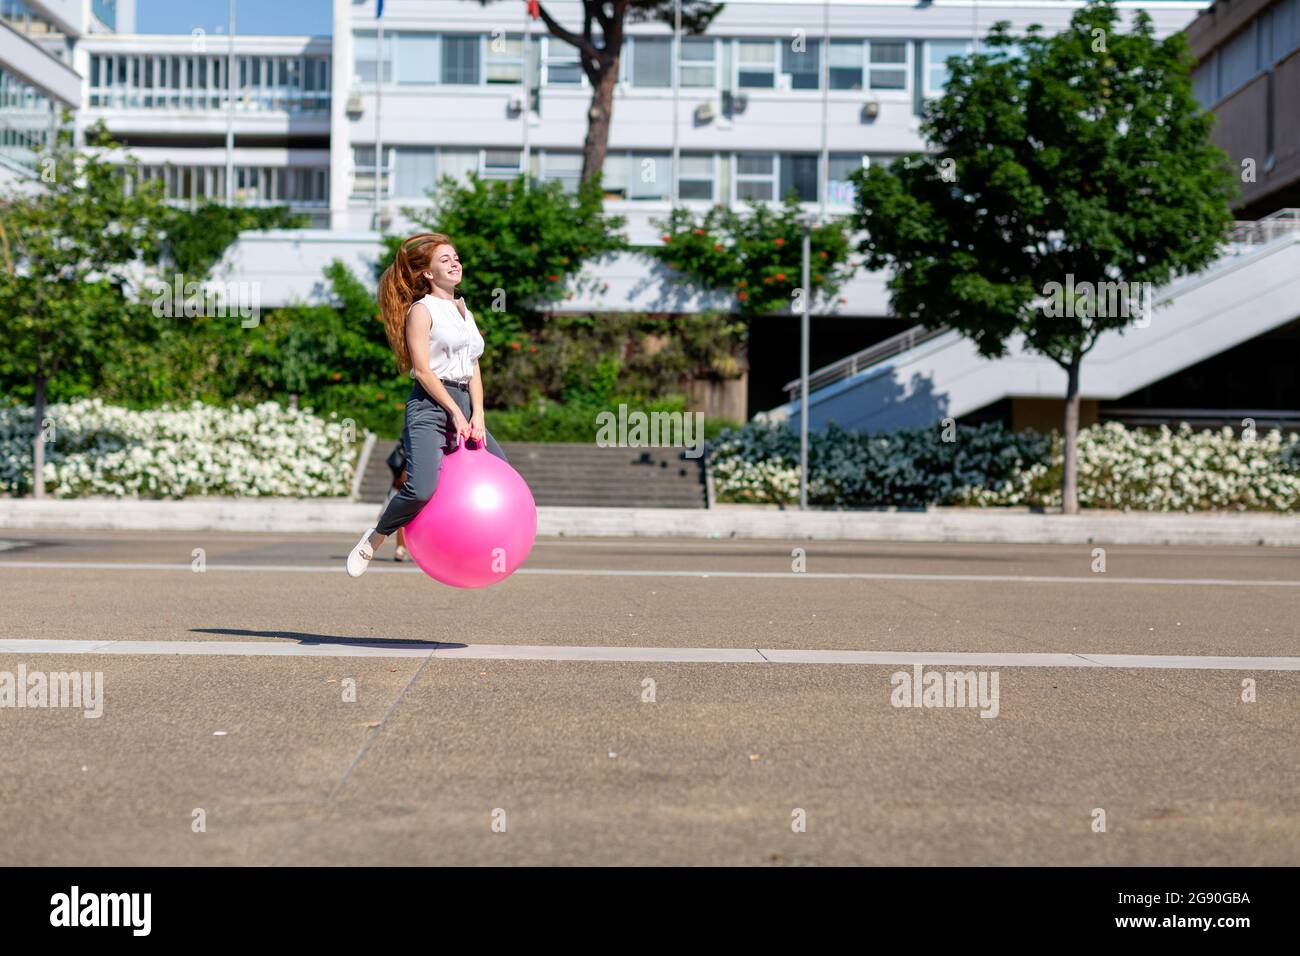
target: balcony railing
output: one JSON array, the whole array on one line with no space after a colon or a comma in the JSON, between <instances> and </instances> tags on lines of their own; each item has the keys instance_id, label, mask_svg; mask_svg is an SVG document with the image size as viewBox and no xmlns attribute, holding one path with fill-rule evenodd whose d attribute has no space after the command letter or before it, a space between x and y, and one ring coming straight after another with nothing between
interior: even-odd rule
<instances>
[{"instance_id":1,"label":"balcony railing","mask_svg":"<svg viewBox=\"0 0 1300 956\"><path fill-rule=\"evenodd\" d=\"M809 380L809 393L835 382L844 379L949 331L947 325L932 330L918 325L810 373ZM798 398L802 379L795 379L783 386L791 401Z\"/></svg>"},{"instance_id":2,"label":"balcony railing","mask_svg":"<svg viewBox=\"0 0 1300 956\"><path fill-rule=\"evenodd\" d=\"M1255 221L1235 221L1228 234L1227 242L1232 245L1242 246L1261 245L1269 243L1289 233L1300 231L1300 208L1284 208Z\"/></svg>"}]
</instances>

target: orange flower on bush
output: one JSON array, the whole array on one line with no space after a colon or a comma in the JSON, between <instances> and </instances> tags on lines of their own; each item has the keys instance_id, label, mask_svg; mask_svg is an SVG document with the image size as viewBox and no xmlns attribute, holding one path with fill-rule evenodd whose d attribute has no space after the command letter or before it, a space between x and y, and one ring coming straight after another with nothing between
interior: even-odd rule
<instances>
[{"instance_id":1,"label":"orange flower on bush","mask_svg":"<svg viewBox=\"0 0 1300 956\"><path fill-rule=\"evenodd\" d=\"M538 350L536 346L530 346L529 351L531 353L536 353Z\"/></svg>"},{"instance_id":2,"label":"orange flower on bush","mask_svg":"<svg viewBox=\"0 0 1300 956\"><path fill-rule=\"evenodd\" d=\"M661 238L664 243L670 243L672 237L668 234L664 234Z\"/></svg>"},{"instance_id":3,"label":"orange flower on bush","mask_svg":"<svg viewBox=\"0 0 1300 956\"><path fill-rule=\"evenodd\" d=\"M547 278L550 281L554 282L560 279L559 275L553 274L549 274Z\"/></svg>"},{"instance_id":4,"label":"orange flower on bush","mask_svg":"<svg viewBox=\"0 0 1300 956\"><path fill-rule=\"evenodd\" d=\"M519 342L512 342L510 347L514 350L519 350L521 347Z\"/></svg>"},{"instance_id":5,"label":"orange flower on bush","mask_svg":"<svg viewBox=\"0 0 1300 956\"><path fill-rule=\"evenodd\" d=\"M745 291L740 291L738 294L738 298L742 301L747 300L749 294Z\"/></svg>"},{"instance_id":6,"label":"orange flower on bush","mask_svg":"<svg viewBox=\"0 0 1300 956\"><path fill-rule=\"evenodd\" d=\"M695 235L705 235L705 230L701 228L697 228L693 230Z\"/></svg>"},{"instance_id":7,"label":"orange flower on bush","mask_svg":"<svg viewBox=\"0 0 1300 956\"><path fill-rule=\"evenodd\" d=\"M720 244L715 244L714 247L714 251L719 252L723 251L723 246Z\"/></svg>"},{"instance_id":8,"label":"orange flower on bush","mask_svg":"<svg viewBox=\"0 0 1300 956\"><path fill-rule=\"evenodd\" d=\"M335 372L332 376L333 381L340 381L342 377L341 373Z\"/></svg>"},{"instance_id":9,"label":"orange flower on bush","mask_svg":"<svg viewBox=\"0 0 1300 956\"><path fill-rule=\"evenodd\" d=\"M828 259L828 253L823 250L818 253L819 257L823 259Z\"/></svg>"},{"instance_id":10,"label":"orange flower on bush","mask_svg":"<svg viewBox=\"0 0 1300 956\"><path fill-rule=\"evenodd\" d=\"M784 281L786 278L786 274L782 272L777 274L776 277L777 281Z\"/></svg>"},{"instance_id":11,"label":"orange flower on bush","mask_svg":"<svg viewBox=\"0 0 1300 956\"><path fill-rule=\"evenodd\" d=\"M778 237L774 240L774 244L778 247L783 246L785 241L783 237Z\"/></svg>"}]
</instances>

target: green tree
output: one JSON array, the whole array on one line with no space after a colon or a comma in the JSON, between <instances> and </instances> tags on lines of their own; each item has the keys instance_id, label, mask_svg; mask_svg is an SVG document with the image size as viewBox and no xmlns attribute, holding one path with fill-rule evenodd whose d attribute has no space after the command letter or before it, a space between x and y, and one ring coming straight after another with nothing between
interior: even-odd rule
<instances>
[{"instance_id":1,"label":"green tree","mask_svg":"<svg viewBox=\"0 0 1300 956\"><path fill-rule=\"evenodd\" d=\"M585 262L627 248L622 234L623 218L606 216L599 188L600 177L581 183L576 193L565 192L557 181L526 186L522 174L511 180L485 180L473 175L464 183L444 176L431 207L402 210L406 216L426 229L450 235L464 264L464 277L459 290L474 311L489 355L518 343L528 329L539 326L542 308L565 299L567 286L594 284L594 278L581 274ZM389 236L379 272L391 263L402 238Z\"/></svg>"},{"instance_id":2,"label":"green tree","mask_svg":"<svg viewBox=\"0 0 1300 956\"><path fill-rule=\"evenodd\" d=\"M626 39L625 24L655 20L674 26L675 8L674 0L580 0L582 23L580 31L569 29L556 20L544 3L537 3L537 13L551 36L573 47L577 51L581 67L591 86L592 96L588 114L588 126L583 148L582 179L589 180L603 169L613 112L614 94L622 52ZM683 33L702 34L725 5L706 0L681 0L681 20ZM493 0L476 0L483 6Z\"/></svg>"},{"instance_id":3,"label":"green tree","mask_svg":"<svg viewBox=\"0 0 1300 956\"><path fill-rule=\"evenodd\" d=\"M169 208L163 224L166 240L163 249L163 265L173 266L190 280L197 280L206 276L241 232L249 230L298 229L309 226L309 219L306 215L292 213L288 207L251 207L231 206L209 201L192 210L181 208Z\"/></svg>"},{"instance_id":4,"label":"green tree","mask_svg":"<svg viewBox=\"0 0 1300 956\"><path fill-rule=\"evenodd\" d=\"M699 216L684 207L674 209L666 220L656 220L654 224L664 229L661 246L645 248L643 252L681 275L692 286L704 292L721 291L734 297L733 308L748 321L763 315L798 310L795 298L802 280L802 207L792 191L779 208L752 200L748 212L739 212L718 203ZM810 234L810 282L813 300L831 298L855 270L849 260L851 249L847 219L839 218L813 227Z\"/></svg>"},{"instance_id":5,"label":"green tree","mask_svg":"<svg viewBox=\"0 0 1300 956\"><path fill-rule=\"evenodd\" d=\"M871 268L893 268L889 286L894 313L929 327L951 326L970 338L985 357L1004 355L1008 341L1022 335L1028 348L1051 359L1065 371L1063 511L1077 512L1077 449L1080 363L1102 334L1134 322L1134 309L1106 309L1100 298L1080 295L1057 310L1043 298L1067 282L1163 284L1212 262L1228 224L1234 186L1226 155L1209 140L1212 119L1193 100L1190 83L1191 58L1182 34L1157 41L1149 16L1138 10L1129 33L1122 32L1119 14L1108 0L1077 10L1067 30L1049 37L1033 26L1023 37L1011 37L1006 22L995 25L981 54L949 59L951 78L942 97L928 105L921 129L932 151L860 173L855 224L867 234L861 246Z\"/></svg>"},{"instance_id":6,"label":"green tree","mask_svg":"<svg viewBox=\"0 0 1300 956\"><path fill-rule=\"evenodd\" d=\"M46 392L51 378L62 373L89 374L105 359L106 343L125 328L136 308L131 301L141 262L156 259L166 210L156 183L133 187L135 161L110 162L108 154L114 144L105 139L96 147L77 151L66 123L39 161L40 177L18 183L0 202L0 338L7 344L6 371L31 383L35 408L33 438L33 494L43 497Z\"/></svg>"}]
</instances>

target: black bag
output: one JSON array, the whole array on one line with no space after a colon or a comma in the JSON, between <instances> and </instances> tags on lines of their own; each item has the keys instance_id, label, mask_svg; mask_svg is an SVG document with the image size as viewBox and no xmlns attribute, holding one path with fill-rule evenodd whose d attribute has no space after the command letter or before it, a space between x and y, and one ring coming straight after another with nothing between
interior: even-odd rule
<instances>
[{"instance_id":1,"label":"black bag","mask_svg":"<svg viewBox=\"0 0 1300 956\"><path fill-rule=\"evenodd\" d=\"M404 450L403 443L399 442L387 458L386 462L393 474L394 482L398 479L401 473L406 468L406 458Z\"/></svg>"}]
</instances>

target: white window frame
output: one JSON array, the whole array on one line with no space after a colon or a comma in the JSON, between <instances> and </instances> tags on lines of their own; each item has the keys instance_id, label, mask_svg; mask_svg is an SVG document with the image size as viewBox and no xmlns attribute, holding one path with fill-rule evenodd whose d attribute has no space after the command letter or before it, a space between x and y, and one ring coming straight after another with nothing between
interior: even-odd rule
<instances>
[{"instance_id":1,"label":"white window frame","mask_svg":"<svg viewBox=\"0 0 1300 956\"><path fill-rule=\"evenodd\" d=\"M358 173L364 171L369 172L373 182L376 176L380 174L375 164L363 165L357 163L355 151L359 148L367 148L374 152L375 143L357 143L352 143L352 177L351 199L373 199L375 192L374 187L359 190L356 185ZM393 198L395 167L393 160L394 145L384 144L383 149L382 188L381 199Z\"/></svg>"},{"instance_id":2,"label":"white window frame","mask_svg":"<svg viewBox=\"0 0 1300 956\"><path fill-rule=\"evenodd\" d=\"M441 85L442 34L430 31L414 30L396 30L385 34L385 60L391 60L390 78L385 85L386 89L390 88L425 89L435 86ZM433 81L415 82L401 80L401 36L417 36L433 39L433 60L432 65Z\"/></svg>"},{"instance_id":3,"label":"white window frame","mask_svg":"<svg viewBox=\"0 0 1300 956\"><path fill-rule=\"evenodd\" d=\"M931 82L931 70L943 67L947 58L958 54L950 53L945 56L943 61L934 61L931 57L931 51L934 43L954 43L961 44L964 48L964 55L969 55L973 47L971 41L954 38L946 39L929 39L924 41L922 73L923 96L927 98L942 96L943 90L934 88Z\"/></svg>"},{"instance_id":4,"label":"white window frame","mask_svg":"<svg viewBox=\"0 0 1300 956\"><path fill-rule=\"evenodd\" d=\"M771 187L768 198L757 200L763 202L780 201L777 193L779 186L779 151L741 150L732 153L731 202L736 203L750 201L739 196L741 182L769 182ZM741 156L765 156L771 159L771 172L767 174L741 174L740 169Z\"/></svg>"},{"instance_id":5,"label":"white window frame","mask_svg":"<svg viewBox=\"0 0 1300 956\"><path fill-rule=\"evenodd\" d=\"M486 44L486 34L471 34L459 32L444 32L438 34L436 74L437 84L441 86L460 88L471 87L480 87L484 85L485 70L484 65L484 56ZM477 39L477 54L476 58L477 74L474 82L470 83L458 82L452 83L443 80L443 52L444 42L448 39Z\"/></svg>"},{"instance_id":6,"label":"white window frame","mask_svg":"<svg viewBox=\"0 0 1300 956\"><path fill-rule=\"evenodd\" d=\"M713 203L718 201L719 191L719 177L720 167L718 153L688 153L684 152L679 154L679 169L674 172L677 177L677 193L682 202L704 202ZM686 160L697 160L699 159L708 159L710 163L709 181L710 185L710 196L704 199L697 197L684 198L681 189L683 179L682 172L682 167ZM684 177L693 180L696 177Z\"/></svg>"},{"instance_id":7,"label":"white window frame","mask_svg":"<svg viewBox=\"0 0 1300 956\"><path fill-rule=\"evenodd\" d=\"M544 88L552 86L558 90L565 89L573 90L580 89L587 89L589 85L581 63L581 55L577 49L555 37L549 36L541 36L542 45L540 63L540 86ZM549 69L552 64L559 65L571 64L577 68L579 82L575 84L569 83L551 83L549 76ZM556 53L556 48L562 52Z\"/></svg>"},{"instance_id":8,"label":"white window frame","mask_svg":"<svg viewBox=\"0 0 1300 956\"><path fill-rule=\"evenodd\" d=\"M830 49L856 46L859 54L859 87L855 89L830 86L828 91L832 94L847 94L854 95L863 93L869 89L869 81L868 68L869 56L868 41L864 39L842 38L832 38L827 53L828 61L826 73L829 86L831 70L836 68L829 63Z\"/></svg>"},{"instance_id":9,"label":"white window frame","mask_svg":"<svg viewBox=\"0 0 1300 956\"><path fill-rule=\"evenodd\" d=\"M538 178L543 181L559 181L568 188L569 179L573 179L573 185L575 192L581 181L581 151L561 149L553 150L544 148L531 154L538 159ZM563 176L551 173L550 164L552 155L560 155L577 158L579 168L576 173L565 169Z\"/></svg>"},{"instance_id":10,"label":"white window frame","mask_svg":"<svg viewBox=\"0 0 1300 956\"><path fill-rule=\"evenodd\" d=\"M480 178L491 180L506 180L511 179L523 171L523 149L506 146L482 147L479 152L479 174ZM504 167L495 167L490 173L486 161L486 156L489 151L496 152L516 152L519 156L513 171L508 174L503 174Z\"/></svg>"},{"instance_id":11,"label":"white window frame","mask_svg":"<svg viewBox=\"0 0 1300 956\"><path fill-rule=\"evenodd\" d=\"M485 34L481 62L482 85L496 87L522 85L526 72L523 47L524 35L517 33L503 33L502 40L507 43L514 42L520 43L518 56L492 53L493 33ZM509 65L519 67L520 79L507 81L503 80L492 81L488 79L489 65Z\"/></svg>"},{"instance_id":12,"label":"white window frame","mask_svg":"<svg viewBox=\"0 0 1300 956\"><path fill-rule=\"evenodd\" d=\"M627 89L657 92L670 91L672 87L672 73L674 54L672 37L650 36L631 36L630 52L631 56L620 57L620 75L619 80ZM635 81L635 60L641 43L647 41L657 44L662 44L666 47L668 55L668 68L666 76L666 83L662 86L638 86Z\"/></svg>"},{"instance_id":13,"label":"white window frame","mask_svg":"<svg viewBox=\"0 0 1300 956\"><path fill-rule=\"evenodd\" d=\"M352 75L361 89L373 89L381 83L387 89L396 85L396 78L398 71L395 53L396 45L390 42L390 37L386 34L384 60L388 67L389 77L384 80L379 65L377 43L377 30L354 30L353 35ZM372 41L376 45L375 74L375 81L368 81L360 79L357 69L356 51L358 37ZM255 61L260 61L255 72L258 81L255 85L265 89L271 84L264 67L267 56L254 56Z\"/></svg>"},{"instance_id":14,"label":"white window frame","mask_svg":"<svg viewBox=\"0 0 1300 956\"><path fill-rule=\"evenodd\" d=\"M820 58L827 53L821 49L823 45L820 37L805 37L805 44L808 49L817 48L819 57L815 74L816 85L810 88L796 89L793 84L794 73L783 69L787 52L793 53L791 45L792 38L783 39L780 43L776 67L777 79L777 89L786 92L797 94L821 93L822 65Z\"/></svg>"},{"instance_id":15,"label":"white window frame","mask_svg":"<svg viewBox=\"0 0 1300 956\"><path fill-rule=\"evenodd\" d=\"M913 52L914 44L904 39L896 38L875 38L867 40L866 55L864 66L864 91L880 94L894 94L900 96L910 95L912 90ZM888 44L899 44L903 45L904 59L902 63L888 62L876 64L874 60L874 47L875 43ZM872 85L872 68L884 70L902 70L903 86L899 88L877 88Z\"/></svg>"},{"instance_id":16,"label":"white window frame","mask_svg":"<svg viewBox=\"0 0 1300 956\"><path fill-rule=\"evenodd\" d=\"M767 91L780 92L779 82L781 59L779 45L782 41L776 39L766 40L759 38L735 38L731 41L733 44L732 89L738 92L750 93ZM745 44L756 45L765 42L769 44L773 53L771 72L773 82L771 87L740 86L739 76L741 72L764 72L751 67L742 68L740 52Z\"/></svg>"},{"instance_id":17,"label":"white window frame","mask_svg":"<svg viewBox=\"0 0 1300 956\"><path fill-rule=\"evenodd\" d=\"M721 62L719 39L712 37L684 37L678 59L678 81L680 89L700 90L707 89L717 89ZM688 85L681 76L686 69L697 69L702 70L706 68L711 69L712 75L710 82L703 85ZM693 44L707 44L711 47L712 55L709 60L687 60L683 54L688 43Z\"/></svg>"}]
</instances>

